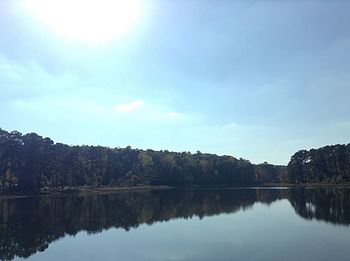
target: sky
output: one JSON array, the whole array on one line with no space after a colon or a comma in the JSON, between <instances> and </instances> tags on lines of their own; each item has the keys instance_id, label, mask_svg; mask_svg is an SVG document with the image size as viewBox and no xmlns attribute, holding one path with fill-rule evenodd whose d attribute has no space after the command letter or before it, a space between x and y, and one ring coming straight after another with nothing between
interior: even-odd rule
<instances>
[{"instance_id":1,"label":"sky","mask_svg":"<svg viewBox=\"0 0 350 261\"><path fill-rule=\"evenodd\" d=\"M17 130L23 133L34 132L58 142L74 145L84 144L159 150L205 152L248 159L253 163L269 162L275 164L287 164L291 156L298 150L315 148L331 144L350 143L350 1L342 0L270 1L238 0L132 0L128 1L92 0L51 0L0 0L0 127L8 131Z\"/></svg>"}]
</instances>

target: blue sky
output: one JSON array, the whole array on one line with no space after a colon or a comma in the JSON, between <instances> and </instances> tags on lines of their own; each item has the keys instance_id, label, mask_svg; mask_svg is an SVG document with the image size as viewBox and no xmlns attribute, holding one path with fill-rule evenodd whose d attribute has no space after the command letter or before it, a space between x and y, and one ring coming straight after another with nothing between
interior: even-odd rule
<instances>
[{"instance_id":1,"label":"blue sky","mask_svg":"<svg viewBox=\"0 0 350 261\"><path fill-rule=\"evenodd\" d=\"M7 130L18 130L24 133L33 132L67 144L88 144L139 148L166 149L174 151L200 151L246 158L255 163L266 161L276 164L287 164L292 154L298 150L338 143L348 143L350 139L350 1L309 0L305 1L271 1L147 0L137 0L137 17L120 32L109 32L119 21L102 24L94 31L91 22L101 20L101 15L89 14L91 19L83 24L84 6L70 13L75 15L73 20L65 20L66 13L57 11L58 26L67 21L83 32L89 32L79 38L68 34L68 28L54 29L50 16L40 17L27 6L34 0L2 1L0 3L0 101L1 108L0 127ZM63 6L64 11L69 13L69 6ZM104 31L106 38L97 39Z\"/></svg>"}]
</instances>

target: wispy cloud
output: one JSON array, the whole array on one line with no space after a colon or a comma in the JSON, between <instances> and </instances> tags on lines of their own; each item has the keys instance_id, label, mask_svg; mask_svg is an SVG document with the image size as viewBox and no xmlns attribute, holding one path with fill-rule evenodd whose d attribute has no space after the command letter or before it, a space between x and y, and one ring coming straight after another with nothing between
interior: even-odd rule
<instances>
[{"instance_id":1,"label":"wispy cloud","mask_svg":"<svg viewBox=\"0 0 350 261\"><path fill-rule=\"evenodd\" d=\"M126 103L122 103L118 104L113 107L113 110L119 112L129 112L137 109L143 106L144 105L144 101L142 100L137 100Z\"/></svg>"},{"instance_id":2,"label":"wispy cloud","mask_svg":"<svg viewBox=\"0 0 350 261\"><path fill-rule=\"evenodd\" d=\"M176 112L169 112L165 115L167 115L167 117L172 118L177 118L182 116L182 113Z\"/></svg>"},{"instance_id":3,"label":"wispy cloud","mask_svg":"<svg viewBox=\"0 0 350 261\"><path fill-rule=\"evenodd\" d=\"M0 52L0 83L1 89L0 102L7 101L5 102L21 99L37 99L44 96L48 98L55 97L63 93L70 93L75 90L79 91L80 86L77 81L79 79L74 75L68 72L60 74L52 74L43 67L38 64L35 60L31 61L17 61L7 57L7 56Z\"/></svg>"},{"instance_id":4,"label":"wispy cloud","mask_svg":"<svg viewBox=\"0 0 350 261\"><path fill-rule=\"evenodd\" d=\"M22 75L27 72L26 71L24 67L19 65L12 61L11 61L4 56L4 55L0 53L0 80L3 81L7 80L7 81L11 80L13 81L17 80L22 79Z\"/></svg>"}]
</instances>

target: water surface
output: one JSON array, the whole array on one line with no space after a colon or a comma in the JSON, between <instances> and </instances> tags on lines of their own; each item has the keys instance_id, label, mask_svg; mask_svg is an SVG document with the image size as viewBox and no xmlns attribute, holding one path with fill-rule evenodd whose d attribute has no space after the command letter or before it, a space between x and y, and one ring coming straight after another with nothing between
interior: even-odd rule
<instances>
[{"instance_id":1,"label":"water surface","mask_svg":"<svg viewBox=\"0 0 350 261\"><path fill-rule=\"evenodd\" d=\"M173 190L142 192L129 192L105 195L76 195L56 197L27 198L7 200L0 200L1 213L0 236L1 241L0 256L1 260L103 260L249 260L350 260L350 254L350 189L266 189L252 188L248 189Z\"/></svg>"}]
</instances>

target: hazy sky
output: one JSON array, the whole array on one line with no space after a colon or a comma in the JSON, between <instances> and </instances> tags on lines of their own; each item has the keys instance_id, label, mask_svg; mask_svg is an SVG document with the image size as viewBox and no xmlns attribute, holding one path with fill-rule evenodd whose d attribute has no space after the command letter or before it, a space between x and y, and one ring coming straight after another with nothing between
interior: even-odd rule
<instances>
[{"instance_id":1,"label":"hazy sky","mask_svg":"<svg viewBox=\"0 0 350 261\"><path fill-rule=\"evenodd\" d=\"M176 151L198 151L231 155L248 159L255 163L266 161L277 164L287 164L292 154L298 150L338 143L350 143L350 1L344 0L239 1L231 0L135 0L132 5L113 5L108 1L93 1L87 6L80 1L69 5L66 0L44 4L42 0L0 0L0 104L1 108L0 127L9 131L15 129L24 133L33 132L67 144L88 144L139 148L166 149Z\"/></svg>"}]
</instances>

